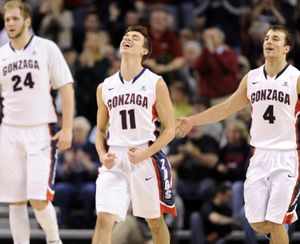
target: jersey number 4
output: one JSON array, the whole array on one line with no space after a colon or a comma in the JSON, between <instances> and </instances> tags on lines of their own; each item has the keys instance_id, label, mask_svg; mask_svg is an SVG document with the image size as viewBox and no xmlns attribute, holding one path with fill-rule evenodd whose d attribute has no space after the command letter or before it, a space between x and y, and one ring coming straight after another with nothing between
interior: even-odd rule
<instances>
[{"instance_id":1,"label":"jersey number 4","mask_svg":"<svg viewBox=\"0 0 300 244\"><path fill-rule=\"evenodd\" d=\"M268 120L270 124L274 124L274 122L276 119L276 117L274 115L274 107L273 105L269 105L264 114L263 115L264 120Z\"/></svg>"},{"instance_id":2,"label":"jersey number 4","mask_svg":"<svg viewBox=\"0 0 300 244\"><path fill-rule=\"evenodd\" d=\"M14 81L13 90L15 92L20 91L24 88L23 87L27 86L32 89L33 88L35 83L33 82L31 73L27 73L25 78L23 82L22 81L21 77L18 75L14 75L12 78L13 83Z\"/></svg>"},{"instance_id":3,"label":"jersey number 4","mask_svg":"<svg viewBox=\"0 0 300 244\"><path fill-rule=\"evenodd\" d=\"M131 110L121 110L120 112L122 127L122 129L128 129L127 118L127 117L129 117L129 121L130 129L134 129L136 128L135 117L134 109L129 109ZM126 115L128 114L128 116Z\"/></svg>"}]
</instances>

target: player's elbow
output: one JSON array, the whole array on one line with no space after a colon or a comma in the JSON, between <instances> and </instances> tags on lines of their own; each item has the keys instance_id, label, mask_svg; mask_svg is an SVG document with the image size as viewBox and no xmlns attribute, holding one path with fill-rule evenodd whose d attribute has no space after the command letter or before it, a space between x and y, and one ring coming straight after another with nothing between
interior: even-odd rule
<instances>
[{"instance_id":1,"label":"player's elbow","mask_svg":"<svg viewBox=\"0 0 300 244\"><path fill-rule=\"evenodd\" d=\"M170 125L172 126L169 126L166 128L166 132L168 136L168 140L169 142L174 139L175 135L175 125Z\"/></svg>"}]
</instances>

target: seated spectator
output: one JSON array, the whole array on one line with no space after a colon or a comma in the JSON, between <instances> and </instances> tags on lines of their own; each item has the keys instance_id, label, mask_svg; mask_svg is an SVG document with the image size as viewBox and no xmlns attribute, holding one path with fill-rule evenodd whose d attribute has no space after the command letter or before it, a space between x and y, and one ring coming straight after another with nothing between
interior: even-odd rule
<instances>
[{"instance_id":1,"label":"seated spectator","mask_svg":"<svg viewBox=\"0 0 300 244\"><path fill-rule=\"evenodd\" d=\"M246 172L248 165L248 161L250 154L251 148L248 142L248 131L246 126L243 122L239 121L235 121L228 124L226 128L226 143L221 149L220 156L220 160L216 168L217 173L217 177L219 181L226 181L232 183L232 209L234 217L238 217L242 208L244 204L243 192L243 188L244 182L246 178Z\"/></svg>"},{"instance_id":2,"label":"seated spectator","mask_svg":"<svg viewBox=\"0 0 300 244\"><path fill-rule=\"evenodd\" d=\"M231 217L231 210L230 206L231 200L231 188L225 184L221 184L217 189L213 199L205 202L199 212L194 212L191 216L190 220L190 224L192 232L192 239L191 243L194 244L215 243L219 244L226 243L224 237L230 233L234 225L239 224L238 220Z\"/></svg>"},{"instance_id":3,"label":"seated spectator","mask_svg":"<svg viewBox=\"0 0 300 244\"><path fill-rule=\"evenodd\" d=\"M220 122L216 122L216 123L204 125L202 126L203 134L208 135L212 137L218 142L220 142L223 132L223 124ZM211 106L209 100L204 98L199 97L195 99L192 101L194 113L193 111L193 115L194 114L202 112L207 109Z\"/></svg>"},{"instance_id":4,"label":"seated spectator","mask_svg":"<svg viewBox=\"0 0 300 244\"><path fill-rule=\"evenodd\" d=\"M246 126L243 122L239 121L234 121L227 125L226 132L226 144L221 148L220 155L220 161L218 164L216 169L218 173L219 180L224 181L228 181L232 182L239 181L244 181L246 176L247 163L251 148L248 142L248 131Z\"/></svg>"},{"instance_id":5,"label":"seated spectator","mask_svg":"<svg viewBox=\"0 0 300 244\"><path fill-rule=\"evenodd\" d=\"M168 156L170 163L174 169L176 169L178 174L177 191L185 203L192 202L200 203L205 199L212 197L212 191L215 185L215 181L213 177L214 169L218 162L219 146L217 142L212 137L203 134L202 127L193 127L190 133L184 138L175 138L169 145L169 154ZM186 209L190 208L186 204Z\"/></svg>"},{"instance_id":6,"label":"seated spectator","mask_svg":"<svg viewBox=\"0 0 300 244\"><path fill-rule=\"evenodd\" d=\"M110 66L110 62L105 56L105 51L106 43L102 43L104 38L100 38L103 33L96 31L88 31L85 36L84 46L82 51L79 56L75 71L75 76L74 76L76 83L75 90L77 115L83 116L87 118L93 126L96 124L97 104L96 98L96 94L97 86L107 77L107 73Z\"/></svg>"},{"instance_id":7,"label":"seated spectator","mask_svg":"<svg viewBox=\"0 0 300 244\"><path fill-rule=\"evenodd\" d=\"M181 81L174 81L169 87L173 110L175 120L180 117L184 116L188 116L192 114L193 110L193 108L188 101L188 95L187 90L185 84Z\"/></svg>"},{"instance_id":8,"label":"seated spectator","mask_svg":"<svg viewBox=\"0 0 300 244\"><path fill-rule=\"evenodd\" d=\"M246 125L248 132L250 132L251 125L252 121L251 114L252 114L252 110L250 105L249 105L247 106L246 106L236 114L236 120L238 120L242 122Z\"/></svg>"},{"instance_id":9,"label":"seated spectator","mask_svg":"<svg viewBox=\"0 0 300 244\"><path fill-rule=\"evenodd\" d=\"M196 59L200 53L201 51L201 46L199 42L192 40L188 40L190 41L186 41L183 45L183 54L186 61L186 63L182 69L180 70L180 74L184 82L187 84L188 88L188 94L190 98L190 100L194 99L198 97L196 75L196 71L194 65Z\"/></svg>"},{"instance_id":10,"label":"seated spectator","mask_svg":"<svg viewBox=\"0 0 300 244\"><path fill-rule=\"evenodd\" d=\"M42 20L40 27L39 32L41 36L52 40L57 43L60 48L70 47L72 44L72 37L73 17L72 12L68 10L64 9L63 3L64 4L63 0L48 0L43 3L45 5L44 9L45 11L45 15Z\"/></svg>"},{"instance_id":11,"label":"seated spectator","mask_svg":"<svg viewBox=\"0 0 300 244\"><path fill-rule=\"evenodd\" d=\"M179 39L175 33L170 30L170 23L168 20L168 13L162 9L156 9L151 12L150 17L150 21L149 36L152 42L153 49L149 59L145 60L144 65L150 68L154 72L159 74L163 76L167 84L169 84L176 78L178 71L185 65L185 60L183 56L182 49L180 44Z\"/></svg>"},{"instance_id":12,"label":"seated spectator","mask_svg":"<svg viewBox=\"0 0 300 244\"><path fill-rule=\"evenodd\" d=\"M193 22L197 22L197 29L202 26L205 28L216 26L222 29L226 37L227 42L233 49L240 50L240 20L243 13L244 5L246 1L226 0L195 0L195 5L193 11L196 18Z\"/></svg>"},{"instance_id":13,"label":"seated spectator","mask_svg":"<svg viewBox=\"0 0 300 244\"><path fill-rule=\"evenodd\" d=\"M64 152L58 160L57 177L58 182L55 187L56 194L54 204L59 207L60 211L58 218L59 225L62 227L69 227L78 228L87 227L91 228L94 224L95 195L96 189L95 183L98 173L97 169L99 165L98 156L94 145L88 141L88 137L91 126L85 117L75 117L73 125L73 144L70 150ZM79 207L83 208L84 212L82 221L78 223L71 218L71 211Z\"/></svg>"},{"instance_id":14,"label":"seated spectator","mask_svg":"<svg viewBox=\"0 0 300 244\"><path fill-rule=\"evenodd\" d=\"M210 100L211 105L217 104L223 101L237 89L239 82L237 78L239 66L238 65L238 57L236 52L228 46L225 42L225 36L223 32L217 27L212 27L204 30L203 35L204 47L202 51L195 61L195 67L198 72L199 76L199 89L200 95Z\"/></svg>"},{"instance_id":15,"label":"seated spectator","mask_svg":"<svg viewBox=\"0 0 300 244\"><path fill-rule=\"evenodd\" d=\"M279 24L281 25L285 25L286 21L284 17L279 9L279 1L269 0L262 0L256 2L253 7L252 16L253 20L258 20L258 21L267 23L271 25Z\"/></svg>"}]
</instances>

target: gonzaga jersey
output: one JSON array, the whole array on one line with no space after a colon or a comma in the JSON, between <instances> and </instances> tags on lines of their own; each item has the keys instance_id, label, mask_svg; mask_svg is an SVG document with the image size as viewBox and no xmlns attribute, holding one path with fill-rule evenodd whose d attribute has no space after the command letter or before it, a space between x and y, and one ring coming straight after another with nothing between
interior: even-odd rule
<instances>
[{"instance_id":1,"label":"gonzaga jersey","mask_svg":"<svg viewBox=\"0 0 300 244\"><path fill-rule=\"evenodd\" d=\"M253 147L268 149L294 149L299 148L299 118L300 103L298 103L297 80L300 74L300 71L291 65L287 65L282 71L272 78L268 76L263 66L251 71L248 73L247 90L247 96L251 103L252 107L252 114L251 139L250 143Z\"/></svg>"},{"instance_id":2,"label":"gonzaga jersey","mask_svg":"<svg viewBox=\"0 0 300 244\"><path fill-rule=\"evenodd\" d=\"M160 77L149 70L144 68L135 78L129 81L125 81L119 71L115 74L105 79L102 86L102 98L108 109L109 115L109 123L107 144L110 146L121 146L123 147L141 145L155 140L155 134L157 118L157 114L155 109L156 93L156 83Z\"/></svg>"},{"instance_id":3,"label":"gonzaga jersey","mask_svg":"<svg viewBox=\"0 0 300 244\"><path fill-rule=\"evenodd\" d=\"M53 89L57 89L68 83L73 82L73 78L60 50L53 42L33 35L27 45L21 50L15 50L9 42L0 48L0 75L1 93L3 97L3 117L2 122L10 125L21 126L30 126L48 123L56 122L57 119L51 91Z\"/></svg>"}]
</instances>

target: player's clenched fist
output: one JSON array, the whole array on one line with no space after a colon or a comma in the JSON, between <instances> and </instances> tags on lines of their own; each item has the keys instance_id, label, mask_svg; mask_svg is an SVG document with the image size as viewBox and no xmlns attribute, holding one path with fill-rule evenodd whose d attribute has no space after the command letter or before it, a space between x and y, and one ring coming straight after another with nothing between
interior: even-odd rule
<instances>
[{"instance_id":1,"label":"player's clenched fist","mask_svg":"<svg viewBox=\"0 0 300 244\"><path fill-rule=\"evenodd\" d=\"M149 158L149 156L147 150L145 149L140 148L136 147L131 147L133 148L129 148L128 153L128 157L130 162L134 164L136 164L143 161L144 160L148 158Z\"/></svg>"},{"instance_id":2,"label":"player's clenched fist","mask_svg":"<svg viewBox=\"0 0 300 244\"><path fill-rule=\"evenodd\" d=\"M102 164L103 165L108 169L110 169L115 165L116 157L115 153L110 152L100 155L100 160Z\"/></svg>"},{"instance_id":3,"label":"player's clenched fist","mask_svg":"<svg viewBox=\"0 0 300 244\"><path fill-rule=\"evenodd\" d=\"M63 129L58 132L52 137L52 140L57 140L57 148L61 150L66 150L70 148L72 144L72 129L70 130L63 130Z\"/></svg>"}]
</instances>

